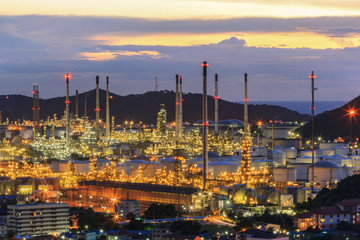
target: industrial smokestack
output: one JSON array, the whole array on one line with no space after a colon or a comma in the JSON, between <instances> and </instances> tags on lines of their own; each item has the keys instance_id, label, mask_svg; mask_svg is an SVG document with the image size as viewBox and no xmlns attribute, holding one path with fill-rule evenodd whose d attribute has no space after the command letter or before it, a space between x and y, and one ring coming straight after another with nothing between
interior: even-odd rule
<instances>
[{"instance_id":1,"label":"industrial smokestack","mask_svg":"<svg viewBox=\"0 0 360 240\"><path fill-rule=\"evenodd\" d=\"M248 131L248 105L247 88L247 73L245 73L244 89L245 93L244 98L244 133L246 136L249 132Z\"/></svg>"},{"instance_id":2,"label":"industrial smokestack","mask_svg":"<svg viewBox=\"0 0 360 240\"><path fill-rule=\"evenodd\" d=\"M215 97L214 95L215 103L215 132L218 136L219 130L218 123L219 119L219 115L218 102L219 98L218 93L218 75L216 72L215 77Z\"/></svg>"},{"instance_id":3,"label":"industrial smokestack","mask_svg":"<svg viewBox=\"0 0 360 240\"><path fill-rule=\"evenodd\" d=\"M99 97L99 76L96 76L96 106L95 110L96 114L96 139L99 140L100 138L100 126L99 122L100 118L99 114L100 114Z\"/></svg>"},{"instance_id":4,"label":"industrial smokestack","mask_svg":"<svg viewBox=\"0 0 360 240\"><path fill-rule=\"evenodd\" d=\"M207 101L207 69L208 65L206 61L204 61L202 65L203 69L203 117L202 121L203 131L202 133L203 149L202 155L203 159L203 171L202 175L203 184L202 188L206 190L206 184L208 176L208 138L207 134L208 122Z\"/></svg>"},{"instance_id":5,"label":"industrial smokestack","mask_svg":"<svg viewBox=\"0 0 360 240\"><path fill-rule=\"evenodd\" d=\"M69 142L70 132L70 118L69 107L70 103L69 96L69 82L70 74L67 73L65 76L66 80L66 102L65 100L66 108L66 147L69 148L70 146Z\"/></svg>"},{"instance_id":6,"label":"industrial smokestack","mask_svg":"<svg viewBox=\"0 0 360 240\"><path fill-rule=\"evenodd\" d=\"M159 88L158 80L158 76L156 73L155 78L155 91L158 92L158 86Z\"/></svg>"},{"instance_id":7,"label":"industrial smokestack","mask_svg":"<svg viewBox=\"0 0 360 240\"><path fill-rule=\"evenodd\" d=\"M88 93L86 93L84 97L84 119L88 118L87 117L87 97Z\"/></svg>"},{"instance_id":8,"label":"industrial smokestack","mask_svg":"<svg viewBox=\"0 0 360 240\"><path fill-rule=\"evenodd\" d=\"M39 99L39 95L38 84L33 84L33 109L32 107L33 113L33 125L35 129L36 134L37 133L39 132L40 118L40 114Z\"/></svg>"},{"instance_id":9,"label":"industrial smokestack","mask_svg":"<svg viewBox=\"0 0 360 240\"><path fill-rule=\"evenodd\" d=\"M107 80L106 85L107 83L106 90L106 138L109 139L110 139L110 104L109 100L110 102L109 91L109 78L107 75L106 80Z\"/></svg>"},{"instance_id":10,"label":"industrial smokestack","mask_svg":"<svg viewBox=\"0 0 360 240\"><path fill-rule=\"evenodd\" d=\"M76 99L75 106L75 117L78 118L79 117L78 104L78 90L76 90L76 97L75 101Z\"/></svg>"},{"instance_id":11,"label":"industrial smokestack","mask_svg":"<svg viewBox=\"0 0 360 240\"><path fill-rule=\"evenodd\" d=\"M182 76L180 76L179 94L179 135L181 138L183 131L183 106L182 89Z\"/></svg>"},{"instance_id":12,"label":"industrial smokestack","mask_svg":"<svg viewBox=\"0 0 360 240\"><path fill-rule=\"evenodd\" d=\"M179 77L177 73L176 75L176 86L175 103L175 139L177 145L179 141L179 103Z\"/></svg>"}]
</instances>

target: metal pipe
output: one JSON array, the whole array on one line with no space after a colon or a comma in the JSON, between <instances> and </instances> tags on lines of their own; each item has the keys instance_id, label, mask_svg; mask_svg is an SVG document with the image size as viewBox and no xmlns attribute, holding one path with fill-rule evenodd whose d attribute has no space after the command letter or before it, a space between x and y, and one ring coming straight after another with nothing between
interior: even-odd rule
<instances>
[{"instance_id":1,"label":"metal pipe","mask_svg":"<svg viewBox=\"0 0 360 240\"><path fill-rule=\"evenodd\" d=\"M183 133L183 107L182 90L182 76L180 76L179 89L179 100L178 98L179 102L179 136L181 137Z\"/></svg>"},{"instance_id":2,"label":"metal pipe","mask_svg":"<svg viewBox=\"0 0 360 240\"><path fill-rule=\"evenodd\" d=\"M215 132L218 136L219 130L219 125L218 127L219 117L219 111L218 107L219 109L218 102L219 98L218 93L218 75L216 72L215 77L215 97L214 95L215 103Z\"/></svg>"},{"instance_id":3,"label":"metal pipe","mask_svg":"<svg viewBox=\"0 0 360 240\"><path fill-rule=\"evenodd\" d=\"M109 139L110 139L110 104L109 87L109 78L107 75L106 80L107 80L106 85L107 83L106 88L106 138Z\"/></svg>"},{"instance_id":4,"label":"metal pipe","mask_svg":"<svg viewBox=\"0 0 360 240\"><path fill-rule=\"evenodd\" d=\"M99 127L100 114L99 97L99 76L96 76L96 106L95 110L96 114L96 139L99 140L100 138L100 125Z\"/></svg>"},{"instance_id":5,"label":"metal pipe","mask_svg":"<svg viewBox=\"0 0 360 240\"><path fill-rule=\"evenodd\" d=\"M311 79L311 89L312 97L311 114L312 130L311 143L312 161L312 170L311 183L311 187L312 191L314 187L314 162L315 164L314 155L314 112L315 108L314 101L314 96L316 88L314 86L314 80L316 76L315 75L313 70L312 73L310 77Z\"/></svg>"},{"instance_id":6,"label":"metal pipe","mask_svg":"<svg viewBox=\"0 0 360 240\"><path fill-rule=\"evenodd\" d=\"M248 106L247 89L247 73L245 73L244 90L245 88L244 92L245 90L244 99L244 133L245 135L249 134L248 129Z\"/></svg>"},{"instance_id":7,"label":"metal pipe","mask_svg":"<svg viewBox=\"0 0 360 240\"><path fill-rule=\"evenodd\" d=\"M206 61L204 61L202 65L203 69L203 116L202 123L203 129L202 133L203 149L202 153L203 161L203 171L202 176L203 184L202 189L206 189L207 185L208 171L208 137L207 132L208 126L208 122L207 101L207 69L208 65Z\"/></svg>"},{"instance_id":8,"label":"metal pipe","mask_svg":"<svg viewBox=\"0 0 360 240\"><path fill-rule=\"evenodd\" d=\"M176 76L176 86L175 103L175 138L176 144L178 144L179 138L179 77L177 73Z\"/></svg>"},{"instance_id":9,"label":"metal pipe","mask_svg":"<svg viewBox=\"0 0 360 240\"><path fill-rule=\"evenodd\" d=\"M70 128L70 122L69 105L70 104L69 97L69 81L70 75L68 73L65 75L66 79L66 102L65 100L66 106L66 147L69 148L70 143L69 145Z\"/></svg>"},{"instance_id":10,"label":"metal pipe","mask_svg":"<svg viewBox=\"0 0 360 240\"><path fill-rule=\"evenodd\" d=\"M75 117L77 118L79 116L78 107L78 90L76 90L76 94L75 105Z\"/></svg>"}]
</instances>

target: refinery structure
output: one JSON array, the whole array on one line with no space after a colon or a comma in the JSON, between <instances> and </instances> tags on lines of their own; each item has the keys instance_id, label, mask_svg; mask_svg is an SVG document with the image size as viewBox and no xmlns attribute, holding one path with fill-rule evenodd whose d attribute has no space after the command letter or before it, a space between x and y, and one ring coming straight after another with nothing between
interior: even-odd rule
<instances>
[{"instance_id":1,"label":"refinery structure","mask_svg":"<svg viewBox=\"0 0 360 240\"><path fill-rule=\"evenodd\" d=\"M40 201L48 203L62 202L72 207L91 208L95 211L112 214L123 218L117 207L118 202L135 200L139 203L141 214L153 203L174 204L177 208L192 213L207 214L224 213L235 206L275 206L280 209L291 210L295 203L305 202L309 197L313 198L322 187L332 187L340 180L357 172L360 168L360 150L343 142L323 142L313 137L311 141L303 143L301 138L296 131L302 123L276 121L262 122L248 122L248 81L251 82L251 75L244 74L243 84L244 98L244 119L220 119L219 96L218 86L221 82L221 75L209 76L207 72L208 66L207 62L203 62L202 67L203 94L202 105L202 120L189 125L184 118L183 85L187 81L179 75L175 74L175 122L169 122L165 104L159 106L156 126L130 121L118 124L112 113L118 110L115 105L111 107L111 78L95 76L96 98L95 119L89 119L86 112L86 101L79 104L78 93L76 89L75 109L70 109L70 74L65 75L66 85L64 89L66 93L63 116L53 116L41 120L39 100L41 86L33 84L33 119L25 122L1 123L7 133L0 145L0 193L4 195L17 194L20 201ZM214 96L215 112L209 112L207 86L214 83L215 89ZM106 99L100 99L99 90L101 83L106 83ZM100 119L100 111L106 111L105 119ZM100 109L100 102L106 102L106 109ZM82 106L86 113L80 117L79 110ZM214 116L215 122L207 120L210 114ZM158 91L158 82L156 74L155 90ZM21 132L15 137L11 135L13 131ZM314 82L314 73L310 76Z\"/></svg>"}]
</instances>

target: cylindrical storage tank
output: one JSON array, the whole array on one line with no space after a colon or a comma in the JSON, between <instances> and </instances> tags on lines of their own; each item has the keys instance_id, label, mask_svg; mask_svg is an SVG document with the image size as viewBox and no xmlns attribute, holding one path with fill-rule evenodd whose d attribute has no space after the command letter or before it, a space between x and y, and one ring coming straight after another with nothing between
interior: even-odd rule
<instances>
[{"instance_id":1,"label":"cylindrical storage tank","mask_svg":"<svg viewBox=\"0 0 360 240\"><path fill-rule=\"evenodd\" d=\"M296 171L294 168L274 168L273 171L274 181L277 182L295 182L297 178Z\"/></svg>"},{"instance_id":2,"label":"cylindrical storage tank","mask_svg":"<svg viewBox=\"0 0 360 240\"><path fill-rule=\"evenodd\" d=\"M187 167L188 167L192 164L202 164L202 160L203 161L201 158L197 158L195 159L191 159L186 161Z\"/></svg>"},{"instance_id":3,"label":"cylindrical storage tank","mask_svg":"<svg viewBox=\"0 0 360 240\"><path fill-rule=\"evenodd\" d=\"M274 150L272 151L272 155L274 166L285 166L286 164L286 153L282 151Z\"/></svg>"},{"instance_id":4,"label":"cylindrical storage tank","mask_svg":"<svg viewBox=\"0 0 360 240\"><path fill-rule=\"evenodd\" d=\"M259 170L261 168L266 168L270 166L273 166L273 161L268 159L260 159L252 161L251 162L251 168L256 168L254 169Z\"/></svg>"},{"instance_id":5,"label":"cylindrical storage tank","mask_svg":"<svg viewBox=\"0 0 360 240\"><path fill-rule=\"evenodd\" d=\"M296 161L294 162L299 163L306 163L311 164L312 162L312 157L310 156L303 156L296 158ZM314 158L314 162L317 162L318 159L315 157Z\"/></svg>"},{"instance_id":6,"label":"cylindrical storage tank","mask_svg":"<svg viewBox=\"0 0 360 240\"><path fill-rule=\"evenodd\" d=\"M323 155L328 156L336 154L335 153L334 149L322 149L323 153Z\"/></svg>"},{"instance_id":7,"label":"cylindrical storage tank","mask_svg":"<svg viewBox=\"0 0 360 240\"><path fill-rule=\"evenodd\" d=\"M312 154L310 150L303 150L305 151L301 151L301 156L310 156L311 158Z\"/></svg>"},{"instance_id":8,"label":"cylindrical storage tank","mask_svg":"<svg viewBox=\"0 0 360 240\"><path fill-rule=\"evenodd\" d=\"M66 172L70 171L70 168L69 161L65 161L63 162L59 162L59 172Z\"/></svg>"},{"instance_id":9,"label":"cylindrical storage tank","mask_svg":"<svg viewBox=\"0 0 360 240\"><path fill-rule=\"evenodd\" d=\"M296 202L299 203L306 202L311 193L311 188L302 188L297 190L297 197Z\"/></svg>"},{"instance_id":10,"label":"cylindrical storage tank","mask_svg":"<svg viewBox=\"0 0 360 240\"><path fill-rule=\"evenodd\" d=\"M318 157L325 155L324 154L324 153L323 149L316 149L315 152L315 156Z\"/></svg>"},{"instance_id":11,"label":"cylindrical storage tank","mask_svg":"<svg viewBox=\"0 0 360 240\"><path fill-rule=\"evenodd\" d=\"M209 167L210 165L213 169L214 178L217 178L220 174L224 172L233 173L237 172L239 165L239 164L234 163L226 161L217 161L215 162L209 163Z\"/></svg>"},{"instance_id":12,"label":"cylindrical storage tank","mask_svg":"<svg viewBox=\"0 0 360 240\"><path fill-rule=\"evenodd\" d=\"M141 168L143 172L143 176L146 177L156 176L155 175L157 171L157 170L162 169L163 165L160 163L148 161L143 161L143 163L140 163L138 169Z\"/></svg>"},{"instance_id":13,"label":"cylindrical storage tank","mask_svg":"<svg viewBox=\"0 0 360 240\"><path fill-rule=\"evenodd\" d=\"M294 198L292 194L281 194L281 206L284 207L291 207L294 203Z\"/></svg>"},{"instance_id":14,"label":"cylindrical storage tank","mask_svg":"<svg viewBox=\"0 0 360 240\"><path fill-rule=\"evenodd\" d=\"M353 174L354 168L352 167L343 166L342 169L342 174L341 179L343 179L349 176L352 176Z\"/></svg>"},{"instance_id":15,"label":"cylindrical storage tank","mask_svg":"<svg viewBox=\"0 0 360 240\"><path fill-rule=\"evenodd\" d=\"M268 152L267 148L263 147L256 147L255 150L255 156L267 156L267 150Z\"/></svg>"},{"instance_id":16,"label":"cylindrical storage tank","mask_svg":"<svg viewBox=\"0 0 360 240\"><path fill-rule=\"evenodd\" d=\"M286 154L286 158L289 159L293 159L297 157L297 150L294 148L286 148L281 151L284 151Z\"/></svg>"},{"instance_id":17,"label":"cylindrical storage tank","mask_svg":"<svg viewBox=\"0 0 360 240\"><path fill-rule=\"evenodd\" d=\"M84 161L73 160L74 168L75 172L77 173L81 173L85 174L89 173L90 169L89 168L89 162L88 160Z\"/></svg>"},{"instance_id":18,"label":"cylindrical storage tank","mask_svg":"<svg viewBox=\"0 0 360 240\"><path fill-rule=\"evenodd\" d=\"M342 176L342 170L340 166L333 162L324 160L322 161L318 161L318 162L314 164L314 179L315 183L320 183L322 187L324 187L328 185L328 183L332 183L340 181ZM309 168L309 176L312 176L312 173L313 167Z\"/></svg>"},{"instance_id":19,"label":"cylindrical storage tank","mask_svg":"<svg viewBox=\"0 0 360 240\"><path fill-rule=\"evenodd\" d=\"M240 167L241 165L242 160L238 158L231 158L223 160L224 161L225 161L238 164Z\"/></svg>"},{"instance_id":20,"label":"cylindrical storage tank","mask_svg":"<svg viewBox=\"0 0 360 240\"><path fill-rule=\"evenodd\" d=\"M124 164L116 163L116 171L118 172L122 172L123 170L125 174L130 175L131 175L131 167L128 165Z\"/></svg>"},{"instance_id":21,"label":"cylindrical storage tank","mask_svg":"<svg viewBox=\"0 0 360 240\"><path fill-rule=\"evenodd\" d=\"M111 161L110 160L102 159L98 158L96 163L97 167L98 170L102 170L105 166L109 166L111 165Z\"/></svg>"},{"instance_id":22,"label":"cylindrical storage tank","mask_svg":"<svg viewBox=\"0 0 360 240\"><path fill-rule=\"evenodd\" d=\"M344 146L338 146L340 147L335 147L334 150L335 154L343 155L347 155L349 154L349 150L348 147Z\"/></svg>"},{"instance_id":23,"label":"cylindrical storage tank","mask_svg":"<svg viewBox=\"0 0 360 240\"><path fill-rule=\"evenodd\" d=\"M162 166L166 166L168 170L173 171L175 170L175 167L176 159L172 158L165 158L157 160L164 165ZM181 161L180 164L181 166Z\"/></svg>"},{"instance_id":24,"label":"cylindrical storage tank","mask_svg":"<svg viewBox=\"0 0 360 240\"><path fill-rule=\"evenodd\" d=\"M357 149L353 152L355 152L355 155L360 155L360 149Z\"/></svg>"}]
</instances>

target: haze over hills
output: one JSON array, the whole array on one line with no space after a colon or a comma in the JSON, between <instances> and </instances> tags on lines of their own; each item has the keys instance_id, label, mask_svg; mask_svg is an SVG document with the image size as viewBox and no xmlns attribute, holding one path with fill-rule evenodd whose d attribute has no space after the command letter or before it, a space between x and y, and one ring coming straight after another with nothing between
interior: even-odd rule
<instances>
[{"instance_id":1,"label":"haze over hills","mask_svg":"<svg viewBox=\"0 0 360 240\"><path fill-rule=\"evenodd\" d=\"M117 124L125 120L142 121L145 123L156 123L157 113L160 109L160 104L164 104L167 111L168 121L173 121L175 114L175 93L172 91L163 91L155 92L154 91L141 94L132 94L125 96L121 96L112 93L113 98L111 104L111 115L114 115ZM273 119L287 121L305 121L309 120L309 115L299 113L283 107L261 104L263 105L255 105L249 104L249 122L255 122L260 120L265 121ZM2 111L4 122L7 117L11 120L24 119L32 119L32 98L21 95L2 95L0 98L0 111ZM183 95L184 121L192 123L202 118L202 94L187 93ZM63 116L65 108L65 97L57 97L48 99L40 99L40 111L41 119L45 119L49 116L55 114L59 117ZM243 120L243 104L235 103L219 99L219 119L238 119ZM95 119L95 89L79 94L79 112L80 116L84 116L84 101L86 96L87 102L87 114L91 119ZM101 118L105 118L105 104L106 90L100 90L100 98ZM209 120L214 120L214 99L210 95L208 98L209 110ZM70 96L70 106L71 112L75 112L75 96Z\"/></svg>"},{"instance_id":2,"label":"haze over hills","mask_svg":"<svg viewBox=\"0 0 360 240\"><path fill-rule=\"evenodd\" d=\"M359 109L360 103L360 95L349 102L342 106L333 110L325 112L316 116L315 117L314 124L315 128L314 129L315 137L321 136L323 138L331 140L340 137L344 138L345 140L349 140L350 136L350 123L349 116L347 111L350 109ZM352 136L353 140L360 136L359 131L360 131L359 118L360 111L358 110L356 114L352 120ZM311 138L311 123L309 122L303 126L300 130L304 138Z\"/></svg>"}]
</instances>

